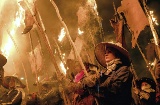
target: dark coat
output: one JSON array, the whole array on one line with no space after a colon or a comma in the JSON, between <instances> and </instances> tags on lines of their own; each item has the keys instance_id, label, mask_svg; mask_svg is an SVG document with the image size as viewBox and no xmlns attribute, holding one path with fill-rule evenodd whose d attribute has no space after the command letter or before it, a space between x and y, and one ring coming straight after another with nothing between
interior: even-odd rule
<instances>
[{"instance_id":1,"label":"dark coat","mask_svg":"<svg viewBox=\"0 0 160 105\"><path fill-rule=\"evenodd\" d=\"M130 105L132 101L132 97L131 93L132 83L133 76L129 69L129 67L120 65L118 65L116 69L112 71L109 75L103 75L101 79L100 91L103 95L105 97L100 98L101 101L100 105Z\"/></svg>"},{"instance_id":2,"label":"dark coat","mask_svg":"<svg viewBox=\"0 0 160 105\"><path fill-rule=\"evenodd\" d=\"M155 101L156 97L156 93L155 92L151 92L150 94L149 92L150 96L148 100L144 99L142 99L140 100L141 104L142 105L156 105L156 99Z\"/></svg>"},{"instance_id":3,"label":"dark coat","mask_svg":"<svg viewBox=\"0 0 160 105\"><path fill-rule=\"evenodd\" d=\"M0 104L1 103L6 103L6 105L21 105L22 99L22 92L18 89L13 89L9 91L1 97L0 101L1 100Z\"/></svg>"}]
</instances>

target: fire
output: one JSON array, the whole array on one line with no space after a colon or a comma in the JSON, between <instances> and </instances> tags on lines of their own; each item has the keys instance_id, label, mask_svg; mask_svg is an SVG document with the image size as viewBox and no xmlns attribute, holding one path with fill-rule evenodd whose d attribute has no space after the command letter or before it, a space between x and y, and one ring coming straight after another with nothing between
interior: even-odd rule
<instances>
[{"instance_id":1,"label":"fire","mask_svg":"<svg viewBox=\"0 0 160 105\"><path fill-rule=\"evenodd\" d=\"M12 21L10 27L6 27L9 28L7 30L9 31L8 35L9 34L13 37L15 34L18 27L21 27L19 26L23 23L24 17L24 11L20 5L19 8L15 15L16 15L16 17L13 22ZM6 41L2 43L4 43L4 44L1 49L3 54L8 58L13 48L13 43L10 37L7 35L8 36L4 38L6 38Z\"/></svg>"},{"instance_id":2,"label":"fire","mask_svg":"<svg viewBox=\"0 0 160 105\"><path fill-rule=\"evenodd\" d=\"M83 31L81 31L79 27L78 30L78 34L81 35L85 32Z\"/></svg>"},{"instance_id":3,"label":"fire","mask_svg":"<svg viewBox=\"0 0 160 105\"><path fill-rule=\"evenodd\" d=\"M0 3L1 1L0 6L0 12L2 8L3 8L4 4L6 1L7 0L5 0L1 0Z\"/></svg>"},{"instance_id":4,"label":"fire","mask_svg":"<svg viewBox=\"0 0 160 105\"><path fill-rule=\"evenodd\" d=\"M66 34L65 29L66 28L62 28L59 36L58 41L60 41L61 42Z\"/></svg>"},{"instance_id":5,"label":"fire","mask_svg":"<svg viewBox=\"0 0 160 105\"><path fill-rule=\"evenodd\" d=\"M66 75L66 71L67 71L63 63L64 62L60 62L60 66L63 73L64 74Z\"/></svg>"},{"instance_id":6,"label":"fire","mask_svg":"<svg viewBox=\"0 0 160 105\"><path fill-rule=\"evenodd\" d=\"M157 25L159 25L156 18L155 19L153 12L154 14L154 11L150 11L150 14L154 23Z\"/></svg>"},{"instance_id":7,"label":"fire","mask_svg":"<svg viewBox=\"0 0 160 105\"><path fill-rule=\"evenodd\" d=\"M97 5L95 0L88 0L88 4L92 7L93 7L93 8L97 15L98 15L97 9Z\"/></svg>"}]
</instances>

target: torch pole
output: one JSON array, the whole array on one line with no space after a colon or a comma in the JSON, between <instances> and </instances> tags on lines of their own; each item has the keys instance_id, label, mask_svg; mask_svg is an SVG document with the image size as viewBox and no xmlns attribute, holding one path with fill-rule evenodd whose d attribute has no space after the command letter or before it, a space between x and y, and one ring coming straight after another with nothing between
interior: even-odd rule
<instances>
[{"instance_id":1,"label":"torch pole","mask_svg":"<svg viewBox=\"0 0 160 105\"><path fill-rule=\"evenodd\" d=\"M56 11L58 17L60 21L64 27L66 31L67 35L66 33L68 39L71 44L73 48L73 50L74 50L79 62L83 69L86 76L88 76L88 74L82 60L79 54L73 41L74 40L72 40L67 27L61 16L59 12L59 10L54 1L52 0L50 0L50 1L54 7Z\"/></svg>"},{"instance_id":2,"label":"torch pole","mask_svg":"<svg viewBox=\"0 0 160 105\"><path fill-rule=\"evenodd\" d=\"M25 78L26 82L25 80L26 83L27 91L29 94L29 88L28 83L27 74L22 60L20 59L23 58L20 53L17 45L13 37L12 38L12 34L11 36L10 34L7 30L9 37L10 35L10 37L12 41L13 42L18 54L19 54L19 63L20 61L23 68L25 76L26 80Z\"/></svg>"}]
</instances>

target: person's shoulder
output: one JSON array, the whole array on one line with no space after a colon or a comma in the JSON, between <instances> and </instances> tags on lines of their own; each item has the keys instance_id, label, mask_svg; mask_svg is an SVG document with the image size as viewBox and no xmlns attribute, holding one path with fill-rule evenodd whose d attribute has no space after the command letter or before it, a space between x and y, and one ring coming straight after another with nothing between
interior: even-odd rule
<instances>
[{"instance_id":1,"label":"person's shoulder","mask_svg":"<svg viewBox=\"0 0 160 105\"><path fill-rule=\"evenodd\" d=\"M121 67L120 65L118 69L123 70L129 70L129 67L127 66L121 65Z\"/></svg>"},{"instance_id":2,"label":"person's shoulder","mask_svg":"<svg viewBox=\"0 0 160 105\"><path fill-rule=\"evenodd\" d=\"M130 73L131 73L130 68L129 66L120 66L117 71L121 72Z\"/></svg>"}]
</instances>

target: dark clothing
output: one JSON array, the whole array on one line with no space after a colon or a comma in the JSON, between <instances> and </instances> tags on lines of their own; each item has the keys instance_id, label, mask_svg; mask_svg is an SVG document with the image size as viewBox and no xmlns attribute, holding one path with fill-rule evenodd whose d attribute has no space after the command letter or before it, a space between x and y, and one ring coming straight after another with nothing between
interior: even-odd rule
<instances>
[{"instance_id":1,"label":"dark clothing","mask_svg":"<svg viewBox=\"0 0 160 105\"><path fill-rule=\"evenodd\" d=\"M156 97L156 93L154 92L148 93L150 96L149 95L149 99L146 99L148 100L141 98L143 99L140 99L141 104L139 105L156 105L156 99L155 101Z\"/></svg>"},{"instance_id":2,"label":"dark clothing","mask_svg":"<svg viewBox=\"0 0 160 105\"><path fill-rule=\"evenodd\" d=\"M160 91L156 93L156 105L160 105Z\"/></svg>"},{"instance_id":3,"label":"dark clothing","mask_svg":"<svg viewBox=\"0 0 160 105\"><path fill-rule=\"evenodd\" d=\"M95 97L91 95L89 95L84 97L78 96L76 100L77 101L73 101L76 102L71 104L75 105L96 105Z\"/></svg>"},{"instance_id":4,"label":"dark clothing","mask_svg":"<svg viewBox=\"0 0 160 105\"><path fill-rule=\"evenodd\" d=\"M62 105L63 101L61 97L58 89L56 88L52 88L52 90L51 90L47 93L41 96L40 99L41 105Z\"/></svg>"},{"instance_id":5,"label":"dark clothing","mask_svg":"<svg viewBox=\"0 0 160 105\"><path fill-rule=\"evenodd\" d=\"M0 104L5 103L7 104L5 105L21 105L22 99L22 92L18 89L13 89L11 90L10 90L0 98L1 102L0 100Z\"/></svg>"},{"instance_id":6,"label":"dark clothing","mask_svg":"<svg viewBox=\"0 0 160 105\"><path fill-rule=\"evenodd\" d=\"M102 97L100 97L100 105L130 105L132 101L132 97L131 92L132 82L133 76L129 69L129 67L120 65L118 66L117 66L115 70L113 70L110 74L106 75L103 75L100 81L101 81L100 90ZM101 101L102 100L104 101Z\"/></svg>"}]
</instances>

